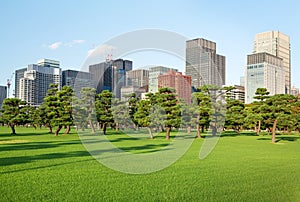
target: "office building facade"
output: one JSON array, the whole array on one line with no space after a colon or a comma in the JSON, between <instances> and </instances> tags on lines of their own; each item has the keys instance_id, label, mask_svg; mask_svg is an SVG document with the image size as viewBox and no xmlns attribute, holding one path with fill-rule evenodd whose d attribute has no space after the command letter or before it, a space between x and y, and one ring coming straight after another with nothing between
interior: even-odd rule
<instances>
[{"instance_id":1,"label":"office building facade","mask_svg":"<svg viewBox=\"0 0 300 202\"><path fill-rule=\"evenodd\" d=\"M148 92L154 93L158 92L158 79L159 75L162 75L168 73L169 71L173 71L177 72L178 71L177 69L161 66L156 66L154 67L150 67L149 70L149 87Z\"/></svg>"},{"instance_id":2,"label":"office building facade","mask_svg":"<svg viewBox=\"0 0 300 202\"><path fill-rule=\"evenodd\" d=\"M93 82L92 80L92 76L89 72L85 72L73 70L65 70L63 71L62 72L62 86L69 86L73 89L76 96L79 96L80 94L81 89L85 87L92 88L94 88L95 87Z\"/></svg>"},{"instance_id":3,"label":"office building facade","mask_svg":"<svg viewBox=\"0 0 300 202\"><path fill-rule=\"evenodd\" d=\"M55 67L48 66L42 66L35 64L29 64L25 71L22 69L16 71L16 78L15 82L16 88L15 96L33 106L40 106L43 102L49 88L49 84L57 84L59 89L61 89L61 84L62 80L61 75L61 68L59 68L59 62L56 61Z\"/></svg>"},{"instance_id":4,"label":"office building facade","mask_svg":"<svg viewBox=\"0 0 300 202\"><path fill-rule=\"evenodd\" d=\"M184 99L187 104L190 104L191 102L192 84L192 78L193 77L184 75L180 72L170 71L166 74L160 75L158 77L158 88L167 87L174 88L177 95L179 99Z\"/></svg>"},{"instance_id":5,"label":"office building facade","mask_svg":"<svg viewBox=\"0 0 300 202\"><path fill-rule=\"evenodd\" d=\"M116 98L121 98L121 88L126 85L126 75L128 71L132 70L132 61L120 59L116 59L118 60L109 60L105 62L100 63L91 65L89 67L89 72L91 73L95 88L97 93L101 93L103 89L104 90L108 90L114 94Z\"/></svg>"},{"instance_id":6,"label":"office building facade","mask_svg":"<svg viewBox=\"0 0 300 202\"><path fill-rule=\"evenodd\" d=\"M148 91L149 79L149 70L141 69L137 69L135 70L131 70L126 73L126 86L131 86L142 87L147 91Z\"/></svg>"},{"instance_id":7,"label":"office building facade","mask_svg":"<svg viewBox=\"0 0 300 202\"><path fill-rule=\"evenodd\" d=\"M254 43L254 49L253 53L259 53L266 52L282 59L282 64L285 75L285 94L289 94L291 90L291 56L290 41L290 37L287 35L281 32L277 31L270 31L266 32L260 33L255 36Z\"/></svg>"},{"instance_id":8,"label":"office building facade","mask_svg":"<svg viewBox=\"0 0 300 202\"><path fill-rule=\"evenodd\" d=\"M5 98L6 100L7 97L7 86L0 86L0 109L2 109L2 104Z\"/></svg>"},{"instance_id":9,"label":"office building facade","mask_svg":"<svg viewBox=\"0 0 300 202\"><path fill-rule=\"evenodd\" d=\"M202 38L195 39L186 41L186 75L192 76L192 85L195 89L204 85L215 85L220 86L225 85L225 71L226 67L225 62L225 56L220 55L216 53L216 43Z\"/></svg>"},{"instance_id":10,"label":"office building facade","mask_svg":"<svg viewBox=\"0 0 300 202\"><path fill-rule=\"evenodd\" d=\"M228 92L227 94L227 98L232 99L239 100L244 103L245 103L245 87L240 85L234 85L234 89L233 90Z\"/></svg>"},{"instance_id":11,"label":"office building facade","mask_svg":"<svg viewBox=\"0 0 300 202\"><path fill-rule=\"evenodd\" d=\"M255 93L258 88L266 88L271 95L280 94L285 94L285 72L283 68L283 60L280 58L268 53L256 53L258 54L247 55L247 64L245 76L245 104L252 103L254 100Z\"/></svg>"}]
</instances>

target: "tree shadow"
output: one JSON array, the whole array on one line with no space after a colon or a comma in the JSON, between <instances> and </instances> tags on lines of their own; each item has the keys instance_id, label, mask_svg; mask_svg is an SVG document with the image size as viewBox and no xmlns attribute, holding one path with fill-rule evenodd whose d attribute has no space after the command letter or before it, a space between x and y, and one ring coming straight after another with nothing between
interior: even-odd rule
<instances>
[{"instance_id":1,"label":"tree shadow","mask_svg":"<svg viewBox=\"0 0 300 202\"><path fill-rule=\"evenodd\" d=\"M249 131L245 132L240 132L240 134L236 133L238 132L232 131L224 131L226 132L222 132L220 136L223 137L229 137L244 136L257 136L256 132L247 132Z\"/></svg>"},{"instance_id":2,"label":"tree shadow","mask_svg":"<svg viewBox=\"0 0 300 202\"><path fill-rule=\"evenodd\" d=\"M297 141L300 137L286 136L284 136L276 135L276 141L274 142L287 141L292 142ZM272 137L263 137L261 138L256 139L259 140L266 140L271 141L272 139Z\"/></svg>"},{"instance_id":3,"label":"tree shadow","mask_svg":"<svg viewBox=\"0 0 300 202\"><path fill-rule=\"evenodd\" d=\"M65 141L41 142L28 142L12 144L4 144L0 147L1 149L1 151L22 150L29 150L42 149L55 148L61 146L67 145L82 144L80 140L67 140L69 141ZM6 145L8 146L3 146Z\"/></svg>"},{"instance_id":4,"label":"tree shadow","mask_svg":"<svg viewBox=\"0 0 300 202\"><path fill-rule=\"evenodd\" d=\"M74 152L60 153L55 153L43 154L30 156L26 156L8 157L0 158L0 165L3 166L7 166L11 165L28 163L39 160L44 160L57 159L66 158L77 157L90 156L90 154L86 151L72 151Z\"/></svg>"},{"instance_id":5,"label":"tree shadow","mask_svg":"<svg viewBox=\"0 0 300 202\"><path fill-rule=\"evenodd\" d=\"M122 147L118 147L118 148L128 152L135 151L142 151L137 153L149 153L162 150L166 149L164 147L168 146L170 144L164 143L162 144L149 144L138 146Z\"/></svg>"}]
</instances>

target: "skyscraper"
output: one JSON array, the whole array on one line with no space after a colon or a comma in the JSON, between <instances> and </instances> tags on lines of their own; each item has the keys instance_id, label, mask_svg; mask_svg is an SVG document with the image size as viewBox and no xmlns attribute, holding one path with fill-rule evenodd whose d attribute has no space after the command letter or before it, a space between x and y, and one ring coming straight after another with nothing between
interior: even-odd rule
<instances>
[{"instance_id":1,"label":"skyscraper","mask_svg":"<svg viewBox=\"0 0 300 202\"><path fill-rule=\"evenodd\" d=\"M186 41L186 75L192 76L192 87L197 88L209 84L220 86L225 85L225 56L220 55L216 53L216 43L202 38L195 39Z\"/></svg>"},{"instance_id":2,"label":"skyscraper","mask_svg":"<svg viewBox=\"0 0 300 202\"><path fill-rule=\"evenodd\" d=\"M245 78L245 94L246 98L245 102L246 104L250 103L254 101L255 91L256 93L257 88L266 88L270 93L270 95L280 94L284 94L285 90L285 73L283 69L283 60L280 58L268 53L256 53L258 54L247 55L247 64Z\"/></svg>"},{"instance_id":3,"label":"skyscraper","mask_svg":"<svg viewBox=\"0 0 300 202\"><path fill-rule=\"evenodd\" d=\"M255 36L254 43L254 49L253 53L257 53L266 52L275 56L282 58L283 65L283 69L285 73L285 93L289 94L291 89L291 58L290 41L290 37L278 31L270 31L266 32L260 33Z\"/></svg>"},{"instance_id":4,"label":"skyscraper","mask_svg":"<svg viewBox=\"0 0 300 202\"><path fill-rule=\"evenodd\" d=\"M85 72L73 70L66 70L62 71L62 86L70 86L74 91L76 96L79 96L82 88L87 87L94 88L94 84L92 80L92 76L89 72Z\"/></svg>"},{"instance_id":5,"label":"skyscraper","mask_svg":"<svg viewBox=\"0 0 300 202\"><path fill-rule=\"evenodd\" d=\"M149 70L149 87L148 91L154 93L158 92L158 76L166 73L171 70L176 72L178 71L177 69L161 66L154 66L156 67L151 67Z\"/></svg>"},{"instance_id":6,"label":"skyscraper","mask_svg":"<svg viewBox=\"0 0 300 202\"><path fill-rule=\"evenodd\" d=\"M158 77L158 88L167 87L174 88L177 95L179 99L184 99L187 104L190 104L191 102L191 93L192 89L191 84L191 76L187 76L182 74L181 72L170 71L166 74L160 75Z\"/></svg>"},{"instance_id":7,"label":"skyscraper","mask_svg":"<svg viewBox=\"0 0 300 202\"><path fill-rule=\"evenodd\" d=\"M59 67L59 61L48 60L53 62L53 66L47 65L43 67L41 62L40 65L34 64L30 64L27 68L23 69L16 70L16 78L15 82L16 88L16 97L28 103L33 106L38 106L42 104L49 88L49 84L57 84L59 89L61 88L61 70Z\"/></svg>"},{"instance_id":8,"label":"skyscraper","mask_svg":"<svg viewBox=\"0 0 300 202\"><path fill-rule=\"evenodd\" d=\"M132 61L120 59L116 59L118 60L111 60L104 62L96 64L90 65L89 67L89 71L92 75L92 79L96 88L96 92L101 94L102 90L108 90L112 92L117 98L121 98L121 93L120 89L124 86L126 85L126 73L131 70L132 70Z\"/></svg>"},{"instance_id":9,"label":"skyscraper","mask_svg":"<svg viewBox=\"0 0 300 202\"><path fill-rule=\"evenodd\" d=\"M7 87L5 86L0 86L0 110L2 108L2 104L4 100L7 96Z\"/></svg>"}]
</instances>

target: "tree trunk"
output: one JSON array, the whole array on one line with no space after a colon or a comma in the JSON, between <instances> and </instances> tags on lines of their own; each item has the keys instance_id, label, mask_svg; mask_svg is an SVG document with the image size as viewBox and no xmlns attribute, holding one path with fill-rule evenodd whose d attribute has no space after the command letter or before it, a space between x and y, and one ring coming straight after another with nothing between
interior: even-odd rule
<instances>
[{"instance_id":1,"label":"tree trunk","mask_svg":"<svg viewBox=\"0 0 300 202\"><path fill-rule=\"evenodd\" d=\"M171 127L167 127L166 135L166 139L169 140L170 138Z\"/></svg>"},{"instance_id":2,"label":"tree trunk","mask_svg":"<svg viewBox=\"0 0 300 202\"><path fill-rule=\"evenodd\" d=\"M203 126L201 126L201 132L204 133L204 131L205 127Z\"/></svg>"},{"instance_id":3,"label":"tree trunk","mask_svg":"<svg viewBox=\"0 0 300 202\"><path fill-rule=\"evenodd\" d=\"M91 119L89 122L89 123L91 127L93 135L95 132L95 130L94 125Z\"/></svg>"},{"instance_id":4,"label":"tree trunk","mask_svg":"<svg viewBox=\"0 0 300 202\"><path fill-rule=\"evenodd\" d=\"M107 123L104 123L103 126L103 134L106 135Z\"/></svg>"},{"instance_id":5,"label":"tree trunk","mask_svg":"<svg viewBox=\"0 0 300 202\"><path fill-rule=\"evenodd\" d=\"M277 120L276 118L273 125L272 134L272 143L276 143L276 132Z\"/></svg>"},{"instance_id":6,"label":"tree trunk","mask_svg":"<svg viewBox=\"0 0 300 202\"><path fill-rule=\"evenodd\" d=\"M115 130L118 131L119 131L119 124L117 122L116 125Z\"/></svg>"},{"instance_id":7,"label":"tree trunk","mask_svg":"<svg viewBox=\"0 0 300 202\"><path fill-rule=\"evenodd\" d=\"M53 130L51 126L49 124L49 132L47 133L53 133Z\"/></svg>"},{"instance_id":8,"label":"tree trunk","mask_svg":"<svg viewBox=\"0 0 300 202\"><path fill-rule=\"evenodd\" d=\"M54 136L58 136L59 133L62 127L63 126L58 126L58 127L55 131L55 132Z\"/></svg>"},{"instance_id":9,"label":"tree trunk","mask_svg":"<svg viewBox=\"0 0 300 202\"><path fill-rule=\"evenodd\" d=\"M147 127L149 134L151 139L153 139L153 135L150 127Z\"/></svg>"},{"instance_id":10,"label":"tree trunk","mask_svg":"<svg viewBox=\"0 0 300 202\"><path fill-rule=\"evenodd\" d=\"M64 134L69 134L71 129L71 127L69 126L67 126Z\"/></svg>"},{"instance_id":11,"label":"tree trunk","mask_svg":"<svg viewBox=\"0 0 300 202\"><path fill-rule=\"evenodd\" d=\"M11 134L14 135L16 135L15 129L15 125L13 124L11 125L10 125L12 132Z\"/></svg>"},{"instance_id":12,"label":"tree trunk","mask_svg":"<svg viewBox=\"0 0 300 202\"><path fill-rule=\"evenodd\" d=\"M187 133L190 134L191 132L191 126L188 126L187 129Z\"/></svg>"},{"instance_id":13,"label":"tree trunk","mask_svg":"<svg viewBox=\"0 0 300 202\"><path fill-rule=\"evenodd\" d=\"M200 138L201 138L200 126L197 124L196 128L197 132L197 137Z\"/></svg>"},{"instance_id":14,"label":"tree trunk","mask_svg":"<svg viewBox=\"0 0 300 202\"><path fill-rule=\"evenodd\" d=\"M258 135L260 135L261 125L261 120L259 120L258 123L258 125L256 133Z\"/></svg>"}]
</instances>

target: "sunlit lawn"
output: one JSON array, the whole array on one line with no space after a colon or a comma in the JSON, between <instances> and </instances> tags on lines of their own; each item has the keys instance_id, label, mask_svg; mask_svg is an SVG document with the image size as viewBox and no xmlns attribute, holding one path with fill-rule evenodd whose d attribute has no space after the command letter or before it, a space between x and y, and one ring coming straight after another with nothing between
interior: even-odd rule
<instances>
[{"instance_id":1,"label":"sunlit lawn","mask_svg":"<svg viewBox=\"0 0 300 202\"><path fill-rule=\"evenodd\" d=\"M198 156L204 139L196 139L186 154L170 167L154 173L137 175L127 174L112 170L102 165L91 156L85 149L75 131L69 135L62 134L57 137L47 133L47 129L17 128L18 136L11 136L9 128L0 127L0 179L1 183L0 190L0 201L209 201L300 201L300 135L277 136L278 144L271 144L271 136L253 136L249 133L238 136L233 133L226 133L220 140L210 155L205 160L200 160ZM161 134L153 140L146 138L133 138L120 133L109 131L108 135L114 144L128 152L136 153L137 145L140 152L151 152L162 148L169 143Z\"/></svg>"}]
</instances>

